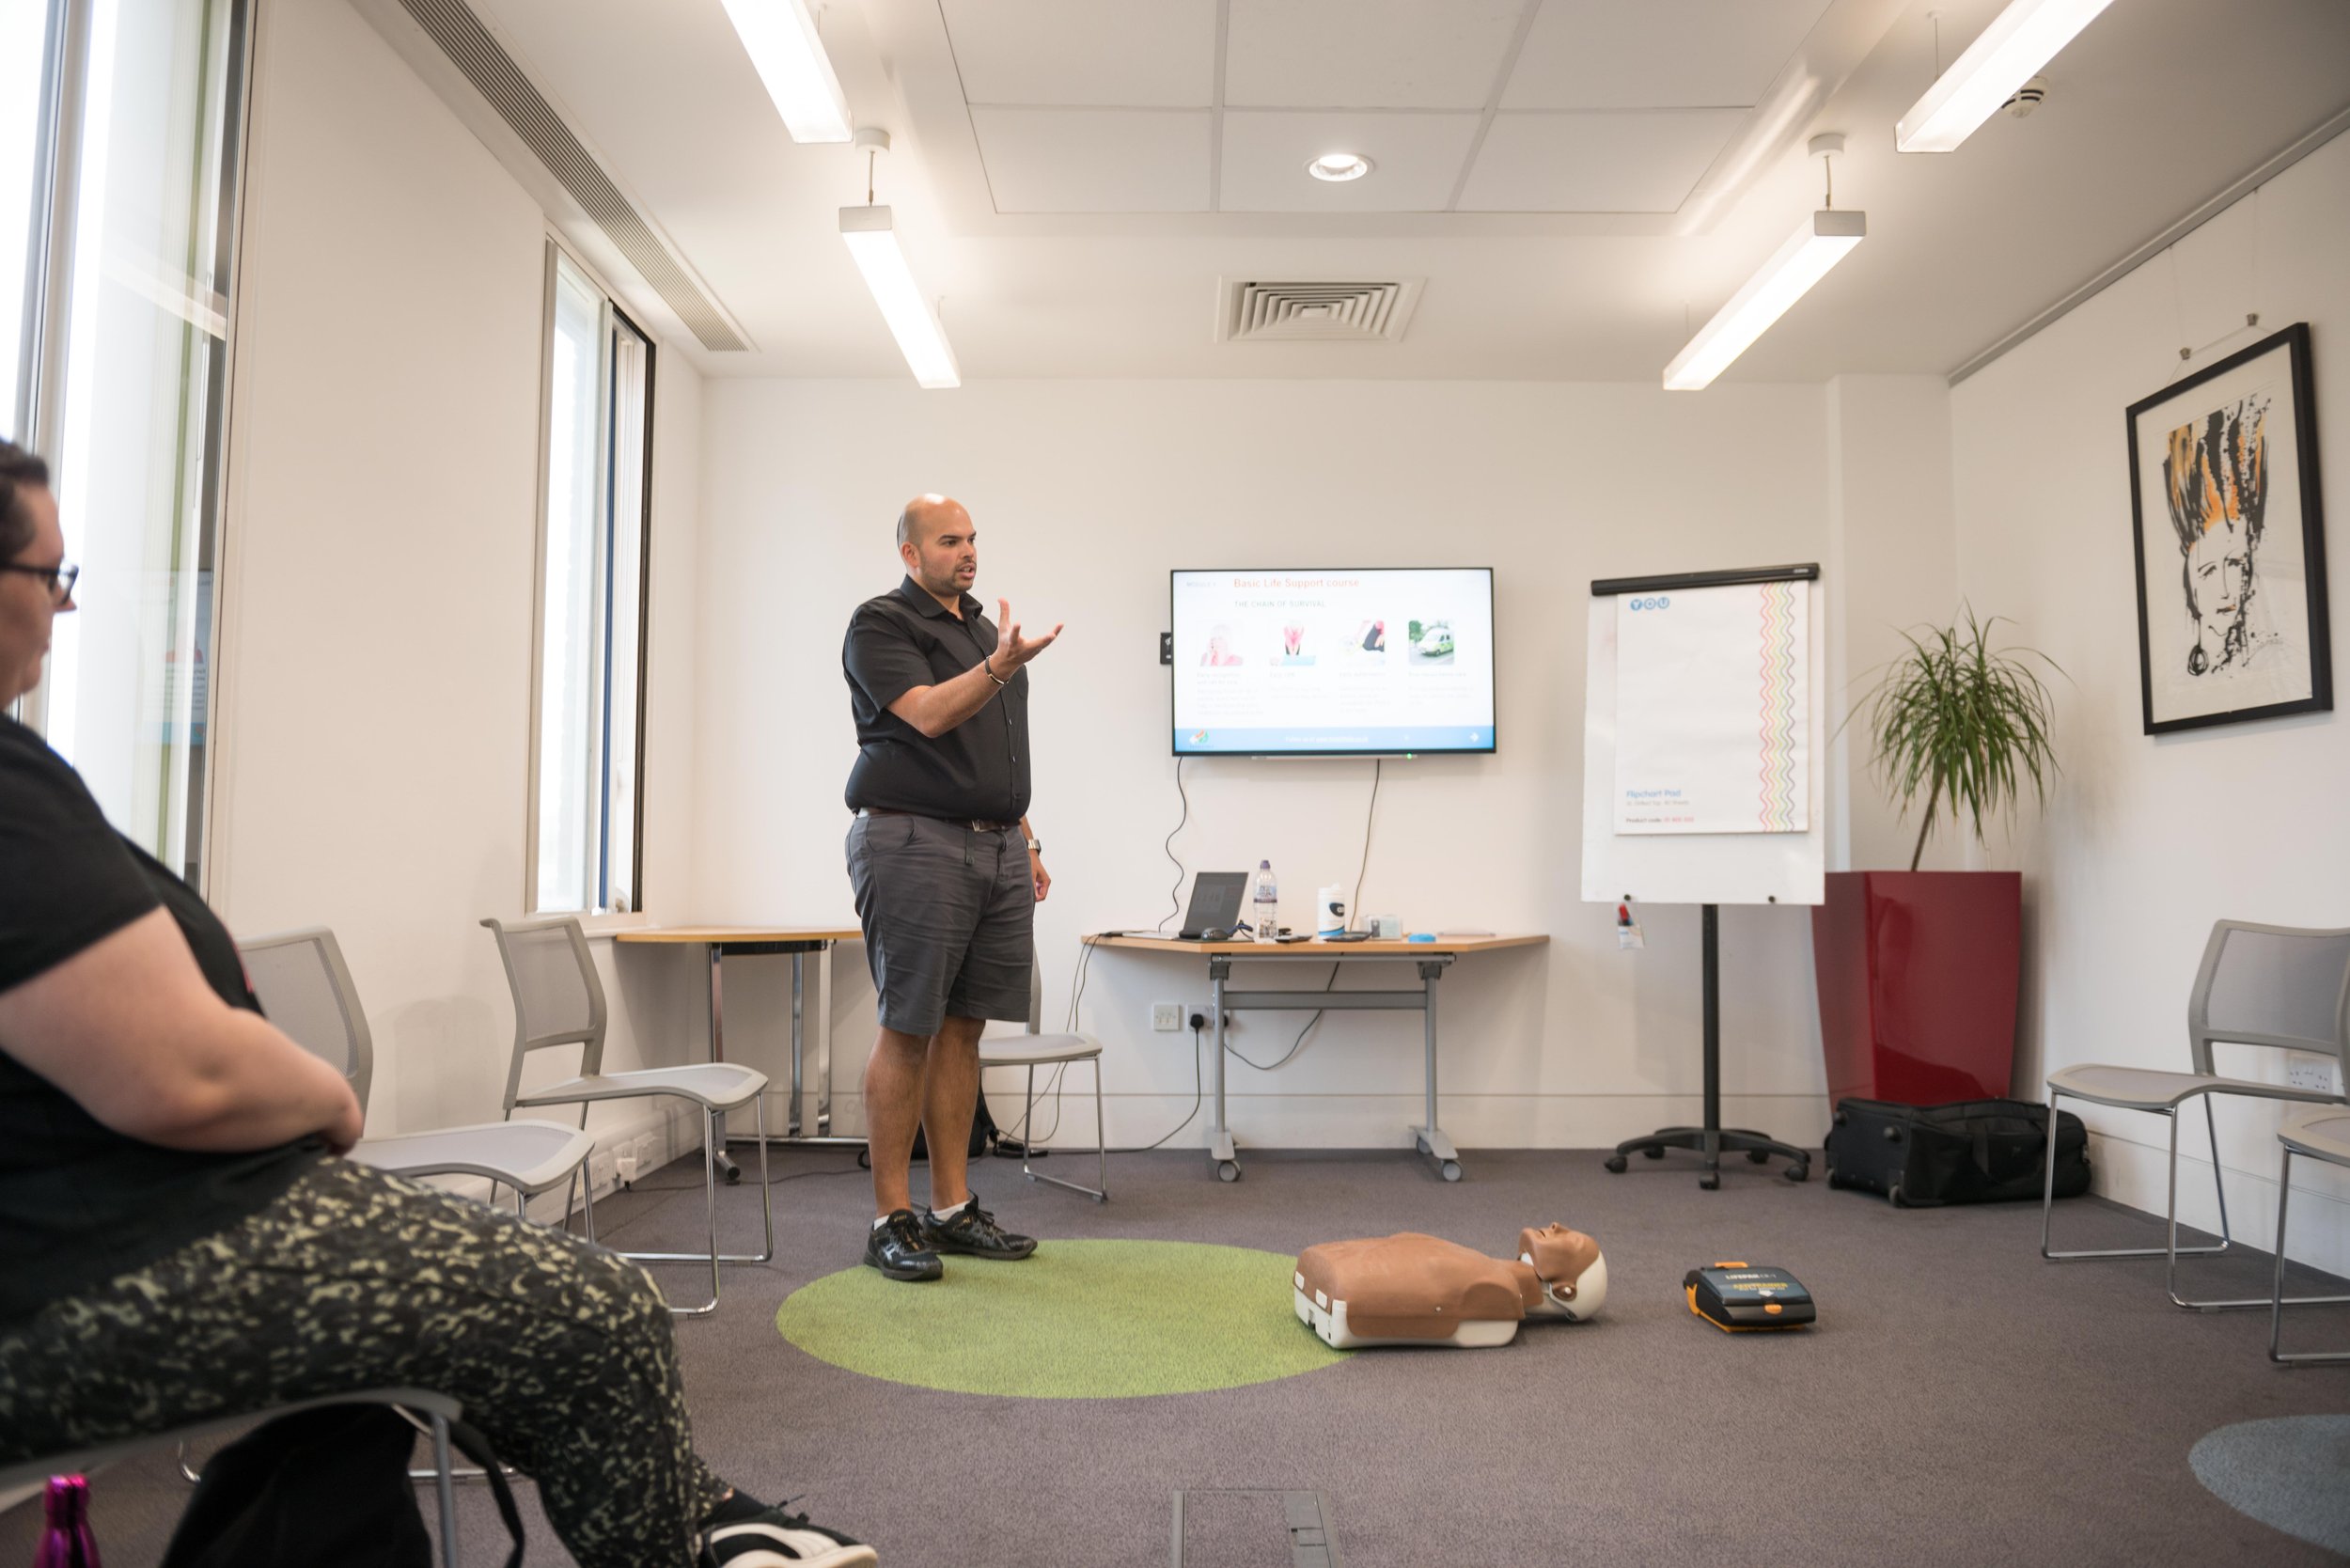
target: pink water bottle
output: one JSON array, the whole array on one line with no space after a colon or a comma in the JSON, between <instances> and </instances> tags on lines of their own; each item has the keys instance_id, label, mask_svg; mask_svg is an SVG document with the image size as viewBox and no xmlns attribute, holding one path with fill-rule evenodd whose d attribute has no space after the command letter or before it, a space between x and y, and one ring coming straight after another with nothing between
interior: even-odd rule
<instances>
[{"instance_id":1,"label":"pink water bottle","mask_svg":"<svg viewBox=\"0 0 2350 1568\"><path fill-rule=\"evenodd\" d=\"M45 1497L46 1526L32 1568L101 1568L101 1559L87 1520L88 1483L83 1475L51 1477Z\"/></svg>"}]
</instances>

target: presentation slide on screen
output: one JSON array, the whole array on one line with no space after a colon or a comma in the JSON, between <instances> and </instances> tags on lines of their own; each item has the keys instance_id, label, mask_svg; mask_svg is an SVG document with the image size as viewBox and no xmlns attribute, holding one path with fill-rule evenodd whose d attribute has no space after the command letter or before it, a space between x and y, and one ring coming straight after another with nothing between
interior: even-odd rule
<instances>
[{"instance_id":1,"label":"presentation slide on screen","mask_svg":"<svg viewBox=\"0 0 2350 1568\"><path fill-rule=\"evenodd\" d=\"M1495 750L1492 581L1489 568L1335 571L1184 571L1173 576L1173 718L1176 753L1478 752Z\"/></svg>"}]
</instances>

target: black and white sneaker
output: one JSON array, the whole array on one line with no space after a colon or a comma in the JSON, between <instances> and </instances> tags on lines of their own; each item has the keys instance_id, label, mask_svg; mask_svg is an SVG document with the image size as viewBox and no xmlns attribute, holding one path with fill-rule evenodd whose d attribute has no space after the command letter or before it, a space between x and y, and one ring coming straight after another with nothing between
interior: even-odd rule
<instances>
[{"instance_id":1,"label":"black and white sneaker","mask_svg":"<svg viewBox=\"0 0 2350 1568\"><path fill-rule=\"evenodd\" d=\"M703 1530L699 1561L703 1568L873 1568L878 1559L873 1549L837 1531L811 1524L805 1513L793 1514L777 1506L747 1518L713 1524Z\"/></svg>"},{"instance_id":2,"label":"black and white sneaker","mask_svg":"<svg viewBox=\"0 0 2350 1568\"><path fill-rule=\"evenodd\" d=\"M878 1226L870 1230L862 1261L892 1280L925 1281L938 1279L943 1274L943 1262L911 1210L895 1210Z\"/></svg>"},{"instance_id":3,"label":"black and white sneaker","mask_svg":"<svg viewBox=\"0 0 2350 1568\"><path fill-rule=\"evenodd\" d=\"M936 1253L957 1253L1002 1261L1027 1259L1039 1246L1035 1239L1003 1231L973 1198L952 1217L942 1220L926 1207L918 1227L924 1242Z\"/></svg>"}]
</instances>

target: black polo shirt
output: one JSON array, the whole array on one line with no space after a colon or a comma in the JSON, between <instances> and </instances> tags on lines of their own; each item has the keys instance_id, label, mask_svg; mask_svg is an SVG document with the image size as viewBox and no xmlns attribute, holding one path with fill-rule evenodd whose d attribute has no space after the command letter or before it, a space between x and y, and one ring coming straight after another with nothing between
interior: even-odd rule
<instances>
[{"instance_id":1,"label":"black polo shirt","mask_svg":"<svg viewBox=\"0 0 2350 1568\"><path fill-rule=\"evenodd\" d=\"M887 709L910 689L951 681L983 660L997 647L997 632L972 595L962 595L960 620L907 576L894 591L866 601L852 616L842 655L860 749L844 794L850 808L878 808L940 818L1014 822L1026 816L1031 796L1027 727L1028 679L1024 667L976 713L945 734L930 739Z\"/></svg>"}]
</instances>

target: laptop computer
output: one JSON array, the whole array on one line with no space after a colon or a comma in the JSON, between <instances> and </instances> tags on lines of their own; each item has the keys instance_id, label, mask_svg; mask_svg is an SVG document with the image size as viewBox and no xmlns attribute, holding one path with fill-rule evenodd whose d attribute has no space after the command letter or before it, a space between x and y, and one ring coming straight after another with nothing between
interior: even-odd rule
<instances>
[{"instance_id":1,"label":"laptop computer","mask_svg":"<svg viewBox=\"0 0 2350 1568\"><path fill-rule=\"evenodd\" d=\"M1176 934L1179 940L1206 940L1206 932L1218 931L1228 937L1239 921L1243 902L1248 891L1248 872L1198 872L1195 876L1191 897L1182 930Z\"/></svg>"}]
</instances>

